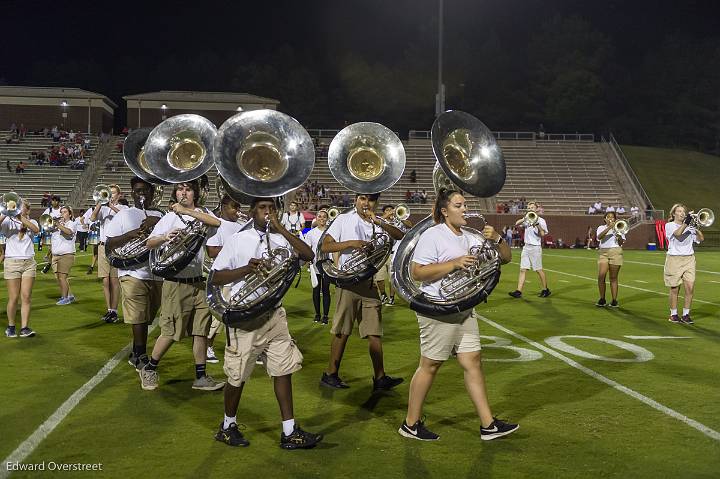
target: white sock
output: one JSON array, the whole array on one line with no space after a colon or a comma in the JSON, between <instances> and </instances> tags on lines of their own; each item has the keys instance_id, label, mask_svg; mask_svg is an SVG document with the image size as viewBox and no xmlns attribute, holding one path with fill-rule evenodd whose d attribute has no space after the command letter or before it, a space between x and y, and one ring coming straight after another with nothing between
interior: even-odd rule
<instances>
[{"instance_id":1,"label":"white sock","mask_svg":"<svg viewBox=\"0 0 720 479\"><path fill-rule=\"evenodd\" d=\"M677 311L678 313L677 309L671 309L670 312L671 315L677 315Z\"/></svg>"},{"instance_id":2,"label":"white sock","mask_svg":"<svg viewBox=\"0 0 720 479\"><path fill-rule=\"evenodd\" d=\"M117 313L117 310L115 309L108 309L109 312L113 313Z\"/></svg>"},{"instance_id":3,"label":"white sock","mask_svg":"<svg viewBox=\"0 0 720 479\"><path fill-rule=\"evenodd\" d=\"M294 430L295 425L295 421L294 418L292 419L282 421L282 426L283 432L285 436L289 436Z\"/></svg>"},{"instance_id":4,"label":"white sock","mask_svg":"<svg viewBox=\"0 0 720 479\"><path fill-rule=\"evenodd\" d=\"M683 315L689 315L690 311L690 309L688 308L683 308Z\"/></svg>"},{"instance_id":5,"label":"white sock","mask_svg":"<svg viewBox=\"0 0 720 479\"><path fill-rule=\"evenodd\" d=\"M233 423L236 423L236 416L230 417L229 418L226 414L224 417L223 424L223 428L226 429Z\"/></svg>"}]
</instances>

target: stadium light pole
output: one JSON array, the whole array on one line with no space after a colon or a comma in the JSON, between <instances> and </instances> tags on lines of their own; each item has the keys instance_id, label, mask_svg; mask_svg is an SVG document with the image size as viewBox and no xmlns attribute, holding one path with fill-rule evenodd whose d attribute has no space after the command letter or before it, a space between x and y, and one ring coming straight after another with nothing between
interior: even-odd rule
<instances>
[{"instance_id":1,"label":"stadium light pole","mask_svg":"<svg viewBox=\"0 0 720 479\"><path fill-rule=\"evenodd\" d=\"M88 122L87 133L89 137L91 133L91 104L92 100L90 99L88 99Z\"/></svg>"},{"instance_id":2,"label":"stadium light pole","mask_svg":"<svg viewBox=\"0 0 720 479\"><path fill-rule=\"evenodd\" d=\"M162 112L162 118L163 122L166 118L167 120L167 112L168 108L166 104L162 104L160 108L161 108Z\"/></svg>"},{"instance_id":3,"label":"stadium light pole","mask_svg":"<svg viewBox=\"0 0 720 479\"><path fill-rule=\"evenodd\" d=\"M68 117L67 108L69 104L66 100L62 100L60 106L61 104L62 112L62 121L61 125L64 129L66 125L66 121L69 125Z\"/></svg>"},{"instance_id":4,"label":"stadium light pole","mask_svg":"<svg viewBox=\"0 0 720 479\"><path fill-rule=\"evenodd\" d=\"M444 2L443 0L439 0L438 21L438 90L436 96L436 117L445 111L445 89L443 83L442 73L443 61L443 6Z\"/></svg>"}]
</instances>

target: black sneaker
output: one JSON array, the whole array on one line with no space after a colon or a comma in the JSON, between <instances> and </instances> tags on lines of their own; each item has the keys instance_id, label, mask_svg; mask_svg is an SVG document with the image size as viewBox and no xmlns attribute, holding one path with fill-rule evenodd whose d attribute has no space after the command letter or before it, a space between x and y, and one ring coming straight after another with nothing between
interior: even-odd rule
<instances>
[{"instance_id":1,"label":"black sneaker","mask_svg":"<svg viewBox=\"0 0 720 479\"><path fill-rule=\"evenodd\" d=\"M143 354L138 357L134 358L134 367L137 372L138 372L148 364L150 360L147 354Z\"/></svg>"},{"instance_id":2,"label":"black sneaker","mask_svg":"<svg viewBox=\"0 0 720 479\"><path fill-rule=\"evenodd\" d=\"M422 421L418 421L411 427L407 425L406 421L402 421L404 422L398 430L398 433L403 436L409 438L424 441L434 441L439 440L440 436L427 429Z\"/></svg>"},{"instance_id":3,"label":"black sneaker","mask_svg":"<svg viewBox=\"0 0 720 479\"><path fill-rule=\"evenodd\" d=\"M297 449L309 449L315 447L323 438L323 434L316 434L304 431L299 426L295 425L293 432L288 436L281 432L280 446L281 448L290 450Z\"/></svg>"},{"instance_id":4,"label":"black sneaker","mask_svg":"<svg viewBox=\"0 0 720 479\"><path fill-rule=\"evenodd\" d=\"M386 294L382 294L380 298L381 302L381 304L386 304L389 300Z\"/></svg>"},{"instance_id":5,"label":"black sneaker","mask_svg":"<svg viewBox=\"0 0 720 479\"><path fill-rule=\"evenodd\" d=\"M16 330L16 326L12 325L14 326L8 326L5 331L5 333L6 337L11 338L15 338L18 336Z\"/></svg>"},{"instance_id":6,"label":"black sneaker","mask_svg":"<svg viewBox=\"0 0 720 479\"><path fill-rule=\"evenodd\" d=\"M320 381L320 385L336 389L346 389L350 387L340 379L337 373L332 374L328 374L323 371L322 377Z\"/></svg>"},{"instance_id":7,"label":"black sneaker","mask_svg":"<svg viewBox=\"0 0 720 479\"><path fill-rule=\"evenodd\" d=\"M494 418L494 421L486 428L481 427L481 431L480 432L482 440L492 440L510 434L520 428L518 424L510 424L503 421L497 418Z\"/></svg>"},{"instance_id":8,"label":"black sneaker","mask_svg":"<svg viewBox=\"0 0 720 479\"><path fill-rule=\"evenodd\" d=\"M676 314L674 314L669 317L668 321L674 323L682 323L682 321L678 315Z\"/></svg>"},{"instance_id":9,"label":"black sneaker","mask_svg":"<svg viewBox=\"0 0 720 479\"><path fill-rule=\"evenodd\" d=\"M596 303L595 305L598 307L602 307L606 306L607 302L606 302L605 298L600 298Z\"/></svg>"},{"instance_id":10,"label":"black sneaker","mask_svg":"<svg viewBox=\"0 0 720 479\"><path fill-rule=\"evenodd\" d=\"M516 290L507 294L510 294L508 295L514 298L521 298L522 296L522 292L518 290Z\"/></svg>"},{"instance_id":11,"label":"black sneaker","mask_svg":"<svg viewBox=\"0 0 720 479\"><path fill-rule=\"evenodd\" d=\"M537 295L540 297L548 297L551 295L551 291L548 289L544 289Z\"/></svg>"},{"instance_id":12,"label":"black sneaker","mask_svg":"<svg viewBox=\"0 0 720 479\"><path fill-rule=\"evenodd\" d=\"M104 317L103 318L106 323L110 324L114 324L120 322L120 319L117 313L117 312L112 311L108 311Z\"/></svg>"},{"instance_id":13,"label":"black sneaker","mask_svg":"<svg viewBox=\"0 0 720 479\"><path fill-rule=\"evenodd\" d=\"M317 323L321 322L321 318L319 314L316 314L314 318L314 322Z\"/></svg>"},{"instance_id":14,"label":"black sneaker","mask_svg":"<svg viewBox=\"0 0 720 479\"><path fill-rule=\"evenodd\" d=\"M691 318L689 314L688 314L681 316L681 322L685 324L694 324L694 322ZM21 337L22 335L22 329L21 331Z\"/></svg>"},{"instance_id":15,"label":"black sneaker","mask_svg":"<svg viewBox=\"0 0 720 479\"><path fill-rule=\"evenodd\" d=\"M111 311L106 311L106 313L102 316L100 320L107 323L108 322L108 318L111 313L109 312Z\"/></svg>"},{"instance_id":16,"label":"black sneaker","mask_svg":"<svg viewBox=\"0 0 720 479\"><path fill-rule=\"evenodd\" d=\"M223 423L221 423L218 431L214 436L217 441L223 442L228 445L238 447L246 447L250 444L248 440L244 438L243 434L239 430L237 424L231 423L225 430L223 427Z\"/></svg>"},{"instance_id":17,"label":"black sneaker","mask_svg":"<svg viewBox=\"0 0 720 479\"><path fill-rule=\"evenodd\" d=\"M615 308L619 307L618 301L616 300L612 300L611 304L610 302L610 307L614 307Z\"/></svg>"},{"instance_id":18,"label":"black sneaker","mask_svg":"<svg viewBox=\"0 0 720 479\"><path fill-rule=\"evenodd\" d=\"M389 305L395 305L395 296L390 296L390 298L388 304Z\"/></svg>"},{"instance_id":19,"label":"black sneaker","mask_svg":"<svg viewBox=\"0 0 720 479\"><path fill-rule=\"evenodd\" d=\"M329 316L323 316L321 322L322 325L328 325L329 322L328 317Z\"/></svg>"},{"instance_id":20,"label":"black sneaker","mask_svg":"<svg viewBox=\"0 0 720 479\"><path fill-rule=\"evenodd\" d=\"M48 273L51 267L51 264L49 263L42 268L42 273L44 274Z\"/></svg>"},{"instance_id":21,"label":"black sneaker","mask_svg":"<svg viewBox=\"0 0 720 479\"><path fill-rule=\"evenodd\" d=\"M402 378L397 378L386 375L377 379L373 378L373 391L384 390L391 390L400 384L405 380Z\"/></svg>"},{"instance_id":22,"label":"black sneaker","mask_svg":"<svg viewBox=\"0 0 720 479\"><path fill-rule=\"evenodd\" d=\"M91 266L89 267L88 268L88 269L86 273L87 275L91 275L93 272L93 267Z\"/></svg>"}]
</instances>

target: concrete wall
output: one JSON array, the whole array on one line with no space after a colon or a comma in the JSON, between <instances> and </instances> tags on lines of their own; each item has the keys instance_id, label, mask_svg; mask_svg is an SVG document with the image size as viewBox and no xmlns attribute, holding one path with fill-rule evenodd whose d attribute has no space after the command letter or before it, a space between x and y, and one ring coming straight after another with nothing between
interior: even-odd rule
<instances>
[{"instance_id":1,"label":"concrete wall","mask_svg":"<svg viewBox=\"0 0 720 479\"><path fill-rule=\"evenodd\" d=\"M0 108L0 129L6 130L15 122L18 126L23 123L30 131L46 127L50 128L55 125L68 130L87 132L88 122L88 106L69 106L64 109L60 106L38 105L24 105L2 104ZM100 131L111 132L113 127L113 116L104 109L99 107L90 107L90 114L91 132L96 134ZM65 110L67 118L62 115Z\"/></svg>"}]
</instances>

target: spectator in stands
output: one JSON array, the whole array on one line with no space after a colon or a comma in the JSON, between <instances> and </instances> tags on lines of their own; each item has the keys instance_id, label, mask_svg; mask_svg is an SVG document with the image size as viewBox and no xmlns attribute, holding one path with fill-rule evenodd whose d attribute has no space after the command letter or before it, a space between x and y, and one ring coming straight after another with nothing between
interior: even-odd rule
<instances>
[{"instance_id":1,"label":"spectator in stands","mask_svg":"<svg viewBox=\"0 0 720 479\"><path fill-rule=\"evenodd\" d=\"M342 200L343 207L349 207L350 205L350 200L349 195L346 191L343 195Z\"/></svg>"},{"instance_id":2,"label":"spectator in stands","mask_svg":"<svg viewBox=\"0 0 720 479\"><path fill-rule=\"evenodd\" d=\"M646 217L649 221L650 220L653 218L653 212L652 205L648 204L647 203L645 213L646 211Z\"/></svg>"},{"instance_id":3,"label":"spectator in stands","mask_svg":"<svg viewBox=\"0 0 720 479\"><path fill-rule=\"evenodd\" d=\"M19 130L19 137L24 139L27 133L27 128L21 123Z\"/></svg>"},{"instance_id":4,"label":"spectator in stands","mask_svg":"<svg viewBox=\"0 0 720 479\"><path fill-rule=\"evenodd\" d=\"M16 167L16 169L15 171L17 174L24 173L25 169L25 163L22 161L20 161Z\"/></svg>"},{"instance_id":5,"label":"spectator in stands","mask_svg":"<svg viewBox=\"0 0 720 479\"><path fill-rule=\"evenodd\" d=\"M41 206L44 207L49 207L50 205L50 200L51 196L49 191L46 191L43 195L41 202Z\"/></svg>"},{"instance_id":6,"label":"spectator in stands","mask_svg":"<svg viewBox=\"0 0 720 479\"><path fill-rule=\"evenodd\" d=\"M626 212L624 206L620 205L616 208L616 213L621 214L625 214Z\"/></svg>"},{"instance_id":7,"label":"spectator in stands","mask_svg":"<svg viewBox=\"0 0 720 479\"><path fill-rule=\"evenodd\" d=\"M545 133L544 126L541 122L538 129L538 135L539 139L543 140L545 137Z\"/></svg>"},{"instance_id":8,"label":"spectator in stands","mask_svg":"<svg viewBox=\"0 0 720 479\"><path fill-rule=\"evenodd\" d=\"M7 160L6 163L6 167L8 171L8 172L12 172L11 163L10 165L10 160Z\"/></svg>"},{"instance_id":9,"label":"spectator in stands","mask_svg":"<svg viewBox=\"0 0 720 479\"><path fill-rule=\"evenodd\" d=\"M420 199L423 204L426 204L427 202L427 194L425 189L424 188L420 194Z\"/></svg>"},{"instance_id":10,"label":"spectator in stands","mask_svg":"<svg viewBox=\"0 0 720 479\"><path fill-rule=\"evenodd\" d=\"M590 205L588 208L587 213L588 215L592 215L596 213L594 206L595 205Z\"/></svg>"},{"instance_id":11,"label":"spectator in stands","mask_svg":"<svg viewBox=\"0 0 720 479\"><path fill-rule=\"evenodd\" d=\"M406 191L405 198L407 203L411 203L412 201L412 193L409 189Z\"/></svg>"},{"instance_id":12,"label":"spectator in stands","mask_svg":"<svg viewBox=\"0 0 720 479\"><path fill-rule=\"evenodd\" d=\"M640 214L639 207L635 206L632 206L630 210L630 214L633 216L637 216Z\"/></svg>"},{"instance_id":13,"label":"spectator in stands","mask_svg":"<svg viewBox=\"0 0 720 479\"><path fill-rule=\"evenodd\" d=\"M604 213L615 212L615 207L611 206L613 205L608 205Z\"/></svg>"},{"instance_id":14,"label":"spectator in stands","mask_svg":"<svg viewBox=\"0 0 720 479\"><path fill-rule=\"evenodd\" d=\"M416 183L417 179L417 174L415 169L413 169L410 173L410 182L412 183Z\"/></svg>"},{"instance_id":15,"label":"spectator in stands","mask_svg":"<svg viewBox=\"0 0 720 479\"><path fill-rule=\"evenodd\" d=\"M602 202L598 200L598 201L595 202L593 206L595 210L595 213L598 214L602 213L603 209L602 206Z\"/></svg>"},{"instance_id":16,"label":"spectator in stands","mask_svg":"<svg viewBox=\"0 0 720 479\"><path fill-rule=\"evenodd\" d=\"M504 238L507 244L511 246L512 246L513 231L511 230L513 229L508 226L506 226L504 230Z\"/></svg>"}]
</instances>

